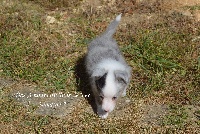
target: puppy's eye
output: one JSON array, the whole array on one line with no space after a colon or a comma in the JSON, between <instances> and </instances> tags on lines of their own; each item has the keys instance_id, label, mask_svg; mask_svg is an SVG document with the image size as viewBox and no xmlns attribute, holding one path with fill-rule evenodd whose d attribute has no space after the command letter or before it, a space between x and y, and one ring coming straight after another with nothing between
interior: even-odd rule
<instances>
[{"instance_id":1,"label":"puppy's eye","mask_svg":"<svg viewBox=\"0 0 200 134\"><path fill-rule=\"evenodd\" d=\"M117 99L117 97L113 97L112 99L113 101Z\"/></svg>"},{"instance_id":2,"label":"puppy's eye","mask_svg":"<svg viewBox=\"0 0 200 134\"><path fill-rule=\"evenodd\" d=\"M120 83L126 84L126 81L122 78L117 78L117 81Z\"/></svg>"},{"instance_id":3,"label":"puppy's eye","mask_svg":"<svg viewBox=\"0 0 200 134\"><path fill-rule=\"evenodd\" d=\"M104 98L102 95L98 96L101 97L99 98L103 100Z\"/></svg>"}]
</instances>

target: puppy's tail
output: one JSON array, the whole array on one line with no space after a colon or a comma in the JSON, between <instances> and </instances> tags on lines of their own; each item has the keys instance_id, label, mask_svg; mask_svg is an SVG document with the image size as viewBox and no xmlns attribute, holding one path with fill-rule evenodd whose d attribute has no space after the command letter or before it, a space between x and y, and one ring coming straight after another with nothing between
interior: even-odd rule
<instances>
[{"instance_id":1,"label":"puppy's tail","mask_svg":"<svg viewBox=\"0 0 200 134\"><path fill-rule=\"evenodd\" d=\"M111 38L115 32L117 28L117 26L118 26L121 19L121 14L120 14L115 18L116 19L112 21L109 25L106 30L102 35L102 36L107 38Z\"/></svg>"}]
</instances>

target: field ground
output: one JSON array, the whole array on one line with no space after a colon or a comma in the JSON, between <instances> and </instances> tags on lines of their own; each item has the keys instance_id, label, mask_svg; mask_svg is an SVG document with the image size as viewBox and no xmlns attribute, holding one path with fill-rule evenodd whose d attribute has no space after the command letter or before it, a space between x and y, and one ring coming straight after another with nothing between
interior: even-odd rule
<instances>
[{"instance_id":1,"label":"field ground","mask_svg":"<svg viewBox=\"0 0 200 134\"><path fill-rule=\"evenodd\" d=\"M112 0L63 0L59 1L55 0L0 0L0 7L0 108L0 133L93 133L159 133L196 134L200 133L200 0L134 0L120 1ZM120 99L116 109L110 114L106 120L101 119L92 111L93 99L89 89L87 78L85 74L83 61L89 41L102 32L113 18L120 13L122 13L122 20L116 33L115 37L125 57L133 70L131 83L126 97Z\"/></svg>"}]
</instances>

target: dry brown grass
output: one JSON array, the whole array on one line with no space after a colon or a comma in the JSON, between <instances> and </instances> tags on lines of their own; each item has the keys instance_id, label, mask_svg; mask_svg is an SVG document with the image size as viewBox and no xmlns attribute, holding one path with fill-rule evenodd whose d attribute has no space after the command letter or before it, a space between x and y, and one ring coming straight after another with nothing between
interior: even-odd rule
<instances>
[{"instance_id":1,"label":"dry brown grass","mask_svg":"<svg viewBox=\"0 0 200 134\"><path fill-rule=\"evenodd\" d=\"M0 13L1 17L0 26L0 97L1 97L0 104L0 133L189 133L200 133L200 122L199 118L200 106L200 59L199 55L200 43L200 28L199 17L200 3L198 0L168 1L163 0L135 1L129 0L125 1L107 0L74 0L70 1L66 0L58 1L42 0L20 0L12 1L6 0L0 2ZM108 24L118 13L123 13L123 17L116 35L115 36L128 62L133 68L132 78L133 78L126 97L121 99L115 111L105 120L100 119L93 111L91 106L93 97L84 98L80 95L90 93L89 88L84 72L83 58L89 41L104 30ZM78 93L79 97L73 98L55 97L43 98L39 97L25 98L30 94L49 94L61 92L65 94L70 93L74 94ZM63 103L58 107L41 107L40 102L51 103ZM18 92L25 95L26 97L18 97L12 96Z\"/></svg>"}]
</instances>

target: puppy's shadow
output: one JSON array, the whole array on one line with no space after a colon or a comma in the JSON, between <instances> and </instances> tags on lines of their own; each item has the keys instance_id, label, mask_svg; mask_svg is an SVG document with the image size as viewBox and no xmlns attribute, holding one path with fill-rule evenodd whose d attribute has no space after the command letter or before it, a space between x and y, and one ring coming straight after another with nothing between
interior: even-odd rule
<instances>
[{"instance_id":1,"label":"puppy's shadow","mask_svg":"<svg viewBox=\"0 0 200 134\"><path fill-rule=\"evenodd\" d=\"M95 102L94 96L91 89L89 82L89 77L87 73L86 74L85 60L85 56L81 56L83 57L79 58L77 62L76 61L75 72L76 83L78 91L81 91L82 93L85 97L85 98L91 106L95 114L96 112L97 114L97 108Z\"/></svg>"}]
</instances>

